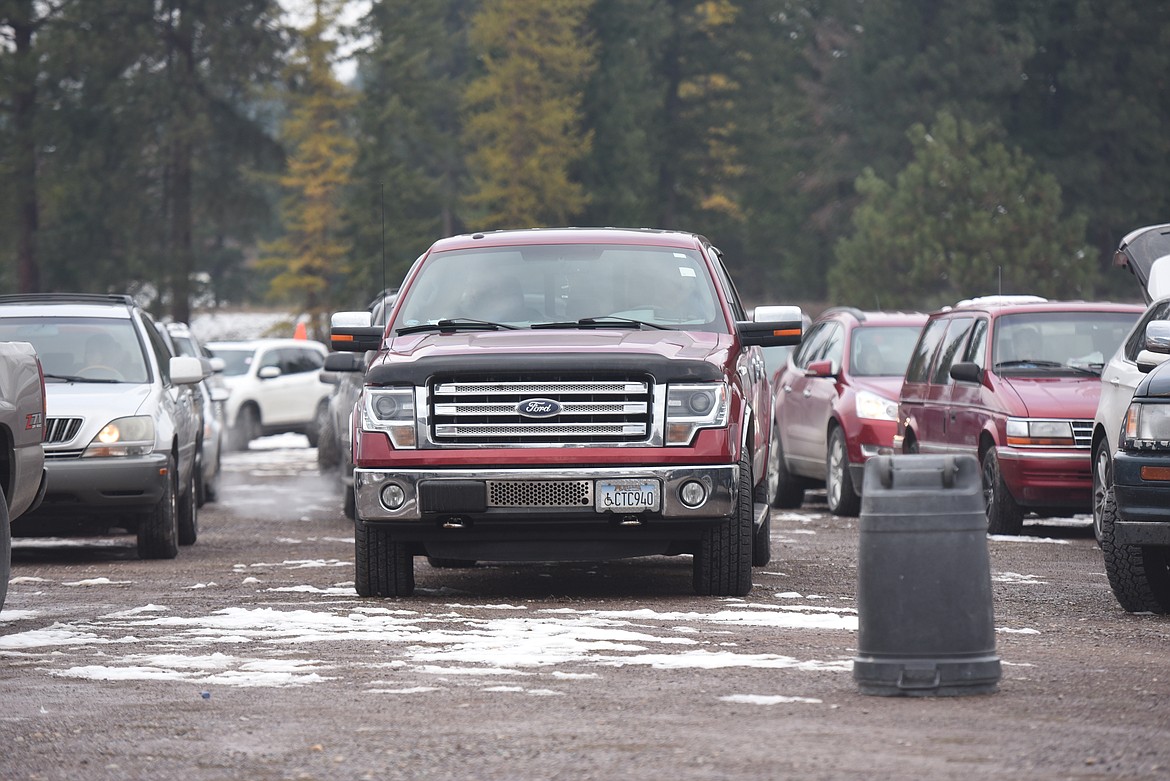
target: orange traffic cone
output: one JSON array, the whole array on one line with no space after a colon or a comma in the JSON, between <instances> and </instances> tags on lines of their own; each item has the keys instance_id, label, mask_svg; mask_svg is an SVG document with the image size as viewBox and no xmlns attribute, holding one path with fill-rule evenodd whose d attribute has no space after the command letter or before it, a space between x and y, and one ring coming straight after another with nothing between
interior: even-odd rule
<instances>
[{"instance_id":1,"label":"orange traffic cone","mask_svg":"<svg viewBox=\"0 0 1170 781\"><path fill-rule=\"evenodd\" d=\"M303 340L307 340L307 330L306 325L303 321L297 323L294 333L294 339Z\"/></svg>"}]
</instances>

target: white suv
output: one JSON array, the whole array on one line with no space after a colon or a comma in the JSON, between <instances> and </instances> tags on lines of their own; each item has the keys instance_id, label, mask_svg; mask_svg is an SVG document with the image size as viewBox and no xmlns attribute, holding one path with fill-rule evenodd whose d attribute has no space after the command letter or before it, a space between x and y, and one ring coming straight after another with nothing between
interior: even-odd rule
<instances>
[{"instance_id":1,"label":"white suv","mask_svg":"<svg viewBox=\"0 0 1170 781\"><path fill-rule=\"evenodd\" d=\"M129 296L76 294L26 294L0 296L0 339L32 342L44 368L47 413L44 442L47 488L40 508L16 521L12 530L19 536L81 532L102 534L118 527L137 534L137 551L142 558L174 558L180 545L194 543L197 532L197 504L195 482L201 424L194 399L194 386L206 376L199 359L173 355L154 321Z\"/></svg>"},{"instance_id":2,"label":"white suv","mask_svg":"<svg viewBox=\"0 0 1170 781\"><path fill-rule=\"evenodd\" d=\"M271 338L246 341L210 342L205 345L214 356L224 360L222 377L230 393L225 408L230 444L237 449L246 449L249 442L261 436L290 432L306 434L312 447L318 445L318 416L324 414L331 386L321 381L319 375L328 351L323 344L311 340Z\"/></svg>"}]
</instances>

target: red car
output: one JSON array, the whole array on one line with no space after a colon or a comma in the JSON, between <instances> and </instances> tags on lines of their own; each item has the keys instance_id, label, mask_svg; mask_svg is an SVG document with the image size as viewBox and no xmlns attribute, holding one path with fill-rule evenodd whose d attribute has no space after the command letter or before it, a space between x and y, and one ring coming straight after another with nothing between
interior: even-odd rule
<instances>
[{"instance_id":1,"label":"red car","mask_svg":"<svg viewBox=\"0 0 1170 781\"><path fill-rule=\"evenodd\" d=\"M920 313L865 312L851 307L830 308L810 325L803 343L773 378L773 438L770 450L769 494L775 507L790 508L801 506L806 488L824 483L830 512L846 516L859 514L860 492L865 461L883 449L890 449L896 427L897 398L908 358L928 315Z\"/></svg>"},{"instance_id":2,"label":"red car","mask_svg":"<svg viewBox=\"0 0 1170 781\"><path fill-rule=\"evenodd\" d=\"M468 566L478 561L558 561L674 554L693 556L693 588L699 595L744 595L751 590L751 567L768 563L770 524L765 492L770 398L762 347L797 344L802 333L799 307L758 307L749 319L718 248L697 234L636 229L539 229L477 233L440 240L418 259L407 275L386 326L374 326L369 312L335 314L331 345L348 352L374 351L354 410L355 588L361 596L404 596L414 592L414 556L425 556L433 567Z\"/></svg>"},{"instance_id":3,"label":"red car","mask_svg":"<svg viewBox=\"0 0 1170 781\"><path fill-rule=\"evenodd\" d=\"M994 296L966 301L931 315L912 354L901 390L896 450L907 453L949 453L973 455L980 459L989 533L1018 534L1029 511L1045 517L1091 512L1090 446L1104 363L1118 348L1144 309L1142 305L1086 302L1053 302L1033 296Z\"/></svg>"}]
</instances>

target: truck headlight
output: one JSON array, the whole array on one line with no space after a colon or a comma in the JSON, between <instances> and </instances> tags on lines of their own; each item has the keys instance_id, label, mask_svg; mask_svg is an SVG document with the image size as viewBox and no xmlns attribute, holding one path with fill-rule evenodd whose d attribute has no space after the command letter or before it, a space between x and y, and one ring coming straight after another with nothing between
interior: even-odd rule
<instances>
[{"instance_id":1,"label":"truck headlight","mask_svg":"<svg viewBox=\"0 0 1170 781\"><path fill-rule=\"evenodd\" d=\"M104 426L89 444L82 455L83 458L96 457L113 457L146 455L154 451L155 443L155 429L154 420L148 416L133 416L114 420Z\"/></svg>"},{"instance_id":2,"label":"truck headlight","mask_svg":"<svg viewBox=\"0 0 1170 781\"><path fill-rule=\"evenodd\" d=\"M1127 410L1124 421L1120 446L1124 449L1139 450L1170 450L1170 405L1132 402Z\"/></svg>"},{"instance_id":3,"label":"truck headlight","mask_svg":"<svg viewBox=\"0 0 1170 781\"><path fill-rule=\"evenodd\" d=\"M364 390L362 404L362 430L386 432L394 447L400 449L414 449L417 445L414 393L413 388L373 388Z\"/></svg>"},{"instance_id":4,"label":"truck headlight","mask_svg":"<svg viewBox=\"0 0 1170 781\"><path fill-rule=\"evenodd\" d=\"M727 383L698 383L694 384L673 384L668 387L666 408L666 446L685 446L691 443L698 430L706 428L720 428L728 425Z\"/></svg>"}]
</instances>

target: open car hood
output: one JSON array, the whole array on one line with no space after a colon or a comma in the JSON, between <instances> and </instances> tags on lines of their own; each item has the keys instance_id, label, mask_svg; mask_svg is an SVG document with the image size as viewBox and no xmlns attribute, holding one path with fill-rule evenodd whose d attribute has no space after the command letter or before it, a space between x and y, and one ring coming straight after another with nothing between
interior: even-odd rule
<instances>
[{"instance_id":1,"label":"open car hood","mask_svg":"<svg viewBox=\"0 0 1170 781\"><path fill-rule=\"evenodd\" d=\"M1170 224L1161 224L1140 228L1133 231L1123 238L1114 256L1114 264L1128 269L1140 282L1147 305L1153 301L1170 295Z\"/></svg>"}]
</instances>

